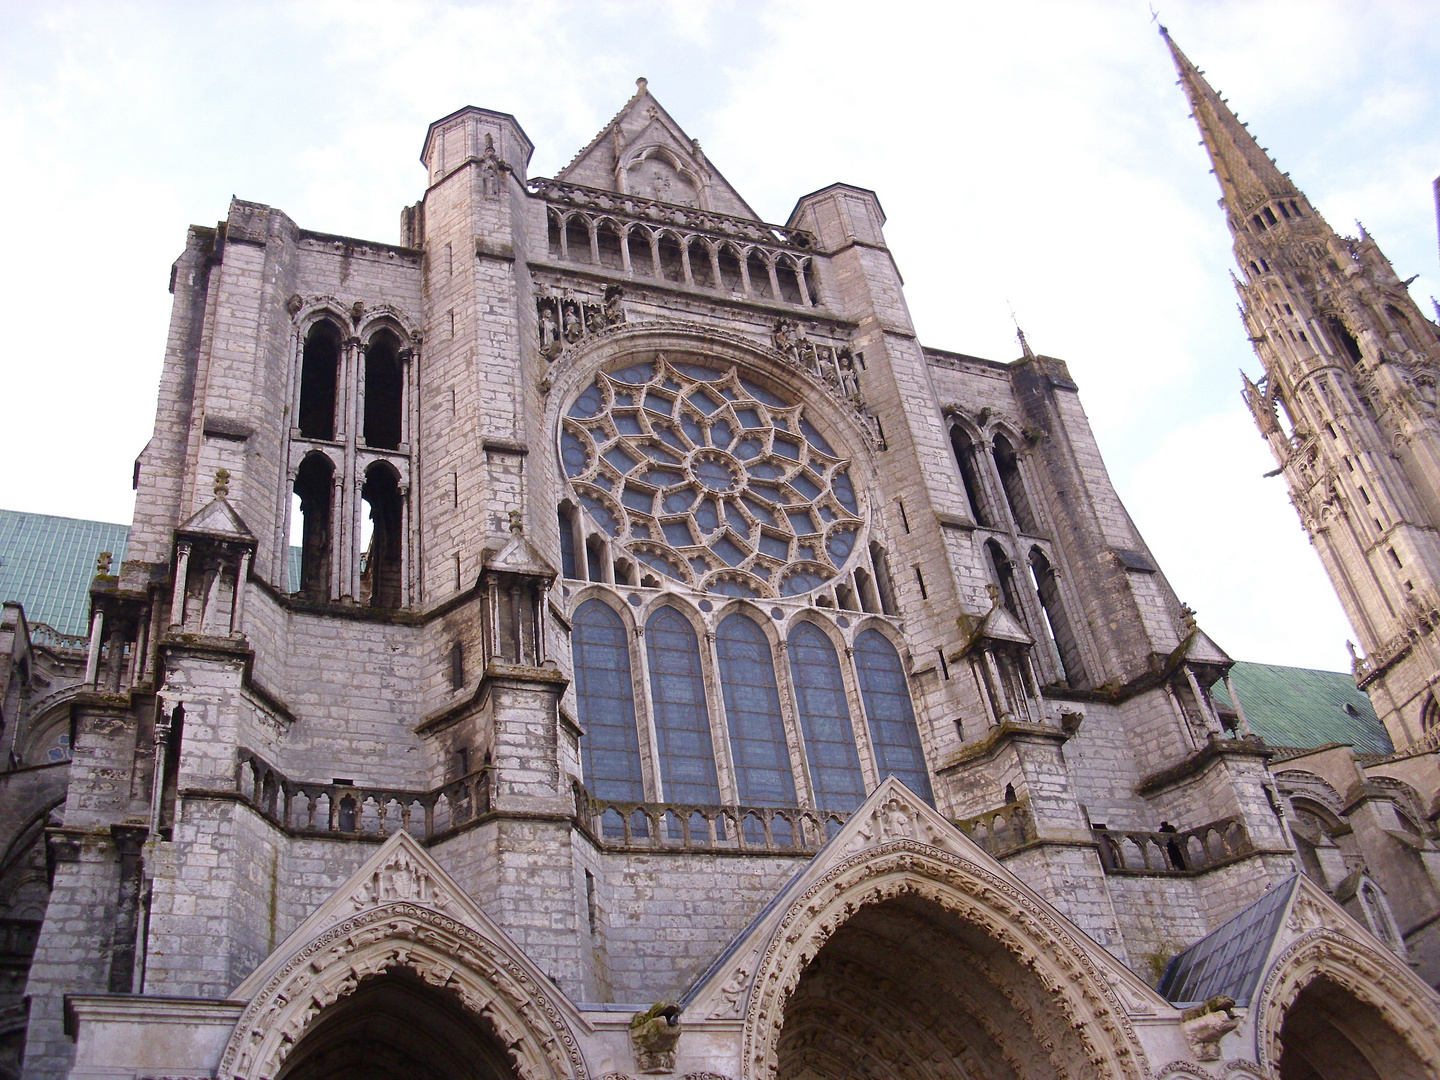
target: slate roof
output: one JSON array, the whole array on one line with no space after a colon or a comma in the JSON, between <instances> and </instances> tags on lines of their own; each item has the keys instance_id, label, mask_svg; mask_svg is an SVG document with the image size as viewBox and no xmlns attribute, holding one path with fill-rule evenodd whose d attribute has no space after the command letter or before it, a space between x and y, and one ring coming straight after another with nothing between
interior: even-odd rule
<instances>
[{"instance_id":1,"label":"slate roof","mask_svg":"<svg viewBox=\"0 0 1440 1080\"><path fill-rule=\"evenodd\" d=\"M64 634L85 635L89 611L89 586L95 575L97 555L104 550L112 553L115 572L126 555L129 526L39 514L0 510L0 600L22 602L29 623L45 623Z\"/></svg>"},{"instance_id":2,"label":"slate roof","mask_svg":"<svg viewBox=\"0 0 1440 1080\"><path fill-rule=\"evenodd\" d=\"M1237 661L1230 672L1231 681L1252 730L1272 746L1307 749L1335 743L1352 745L1358 754L1389 755L1394 748L1368 697L1356 687L1353 677L1346 673ZM1222 684L1211 691L1222 711L1231 708Z\"/></svg>"},{"instance_id":3,"label":"slate roof","mask_svg":"<svg viewBox=\"0 0 1440 1080\"><path fill-rule=\"evenodd\" d=\"M1298 875L1270 891L1230 920L1173 958L1168 965L1157 989L1172 1004L1196 1004L1217 996L1232 997L1239 1006L1249 1005L1291 897L1299 883Z\"/></svg>"}]
</instances>

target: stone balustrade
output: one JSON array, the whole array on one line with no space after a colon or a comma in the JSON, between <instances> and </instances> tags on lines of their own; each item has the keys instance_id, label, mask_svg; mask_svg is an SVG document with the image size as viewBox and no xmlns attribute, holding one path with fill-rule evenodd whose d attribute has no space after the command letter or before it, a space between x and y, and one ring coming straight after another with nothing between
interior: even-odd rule
<instances>
[{"instance_id":1,"label":"stone balustrade","mask_svg":"<svg viewBox=\"0 0 1440 1080\"><path fill-rule=\"evenodd\" d=\"M1237 816L1223 819L1185 831L1149 831L1094 829L1093 834L1098 842L1102 863L1107 873L1143 875L1191 875L1200 874L1238 860L1256 850L1241 818Z\"/></svg>"},{"instance_id":2,"label":"stone balustrade","mask_svg":"<svg viewBox=\"0 0 1440 1080\"><path fill-rule=\"evenodd\" d=\"M88 638L84 635L66 634L43 622L28 623L28 630L30 641L33 646L44 646L57 649L84 651L88 645Z\"/></svg>"},{"instance_id":3,"label":"stone balustrade","mask_svg":"<svg viewBox=\"0 0 1440 1080\"><path fill-rule=\"evenodd\" d=\"M367 787L344 783L292 781L251 751L239 750L237 788L246 801L272 823L294 835L381 839L400 829L424 840L435 839L465 827L490 811L493 767L484 767L450 783L428 791Z\"/></svg>"},{"instance_id":4,"label":"stone balustrade","mask_svg":"<svg viewBox=\"0 0 1440 1080\"><path fill-rule=\"evenodd\" d=\"M1028 799L1021 799L969 818L951 822L992 857L998 858L1028 844L1037 838L1037 831Z\"/></svg>"},{"instance_id":5,"label":"stone balustrade","mask_svg":"<svg viewBox=\"0 0 1440 1080\"><path fill-rule=\"evenodd\" d=\"M732 806L613 801L595 798L578 785L575 792L578 824L603 848L630 850L690 852L750 852L774 854L813 854L839 830L849 816L848 812L797 807Z\"/></svg>"}]
</instances>

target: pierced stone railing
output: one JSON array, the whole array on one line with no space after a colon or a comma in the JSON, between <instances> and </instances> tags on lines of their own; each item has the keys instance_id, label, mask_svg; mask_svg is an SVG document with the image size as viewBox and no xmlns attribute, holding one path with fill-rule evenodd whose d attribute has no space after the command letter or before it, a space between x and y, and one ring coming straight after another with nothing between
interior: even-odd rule
<instances>
[{"instance_id":1,"label":"pierced stone railing","mask_svg":"<svg viewBox=\"0 0 1440 1080\"><path fill-rule=\"evenodd\" d=\"M997 858L1014 851L1037 839L1037 829L1028 799L1022 799L975 816L959 820L952 820L953 824L990 855Z\"/></svg>"},{"instance_id":2,"label":"pierced stone railing","mask_svg":"<svg viewBox=\"0 0 1440 1080\"><path fill-rule=\"evenodd\" d=\"M1211 870L1242 858L1256 850L1241 818L1237 816L1223 819L1183 832L1094 829L1093 834L1098 842L1102 863L1107 873L1145 875L1193 875Z\"/></svg>"},{"instance_id":3,"label":"pierced stone railing","mask_svg":"<svg viewBox=\"0 0 1440 1080\"><path fill-rule=\"evenodd\" d=\"M75 635L63 633L46 623L37 622L27 624L31 645L46 646L55 648L84 651L88 648L88 638L84 635Z\"/></svg>"},{"instance_id":4,"label":"pierced stone railing","mask_svg":"<svg viewBox=\"0 0 1440 1080\"><path fill-rule=\"evenodd\" d=\"M272 823L296 835L355 838L383 838L397 831L406 831L421 839L431 840L463 827L490 811L493 767L484 767L439 788L422 791L291 780L252 752L241 748L239 755L237 789L245 800Z\"/></svg>"},{"instance_id":5,"label":"pierced stone railing","mask_svg":"<svg viewBox=\"0 0 1440 1080\"><path fill-rule=\"evenodd\" d=\"M575 791L578 825L602 847L627 850L709 852L749 852L773 854L814 854L849 818L849 812L793 807L730 806L614 801L595 798L578 785Z\"/></svg>"}]
</instances>

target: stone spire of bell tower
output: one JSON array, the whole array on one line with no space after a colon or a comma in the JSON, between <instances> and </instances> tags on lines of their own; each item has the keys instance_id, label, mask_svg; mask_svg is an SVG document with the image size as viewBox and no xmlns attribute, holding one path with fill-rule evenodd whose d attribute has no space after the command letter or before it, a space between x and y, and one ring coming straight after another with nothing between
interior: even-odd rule
<instances>
[{"instance_id":1,"label":"stone spire of bell tower","mask_svg":"<svg viewBox=\"0 0 1440 1080\"><path fill-rule=\"evenodd\" d=\"M1358 238L1339 236L1328 224L1161 27L1213 166L1234 244L1242 319L1265 372L1257 382L1244 377L1243 396L1273 453L1302 522L1321 557L1365 653L1355 671L1398 747L1440 738L1440 640L1440 450L1436 381L1440 366L1440 334L1415 303L1374 240L1360 226Z\"/></svg>"}]
</instances>

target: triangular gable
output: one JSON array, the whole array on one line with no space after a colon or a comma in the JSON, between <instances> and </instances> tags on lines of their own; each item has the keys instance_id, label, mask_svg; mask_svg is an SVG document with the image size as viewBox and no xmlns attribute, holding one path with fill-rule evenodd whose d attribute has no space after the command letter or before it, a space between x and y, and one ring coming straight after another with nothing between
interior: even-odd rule
<instances>
[{"instance_id":1,"label":"triangular gable","mask_svg":"<svg viewBox=\"0 0 1440 1080\"><path fill-rule=\"evenodd\" d=\"M556 176L557 180L680 205L688 205L758 221L759 217L722 175L711 165L696 140L690 138L649 92L645 80L639 79L636 93L584 149Z\"/></svg>"},{"instance_id":2,"label":"triangular gable","mask_svg":"<svg viewBox=\"0 0 1440 1080\"><path fill-rule=\"evenodd\" d=\"M255 537L225 497L217 496L188 519L179 527L178 532L184 534L210 536L245 542L255 542Z\"/></svg>"},{"instance_id":3,"label":"triangular gable","mask_svg":"<svg viewBox=\"0 0 1440 1080\"><path fill-rule=\"evenodd\" d=\"M1150 1012L1166 1003L1134 973L892 775L883 782L814 858L774 897L682 999L682 1004L702 1016L718 1019L743 1017L762 958L791 907L832 870L868 849L877 849L901 840L927 845L977 866L1026 897L1028 901L1065 929L1132 1008Z\"/></svg>"},{"instance_id":4,"label":"triangular gable","mask_svg":"<svg viewBox=\"0 0 1440 1080\"><path fill-rule=\"evenodd\" d=\"M513 532L510 540L498 551L484 559L483 566L484 571L541 577L551 581L557 576L557 572L548 561L528 540L519 530Z\"/></svg>"},{"instance_id":5,"label":"triangular gable","mask_svg":"<svg viewBox=\"0 0 1440 1080\"><path fill-rule=\"evenodd\" d=\"M1215 665L1228 665L1233 661L1203 630L1197 628L1192 636L1185 653L1185 659L1192 663Z\"/></svg>"},{"instance_id":6,"label":"triangular gable","mask_svg":"<svg viewBox=\"0 0 1440 1080\"><path fill-rule=\"evenodd\" d=\"M431 910L452 919L485 939L523 970L533 985L542 986L560 1006L567 1021L576 1027L589 1027L559 987L552 982L442 868L429 851L405 831L399 831L385 843L292 933L229 995L231 1000L248 1001L255 997L289 961L336 924L382 906L401 903Z\"/></svg>"}]
</instances>

